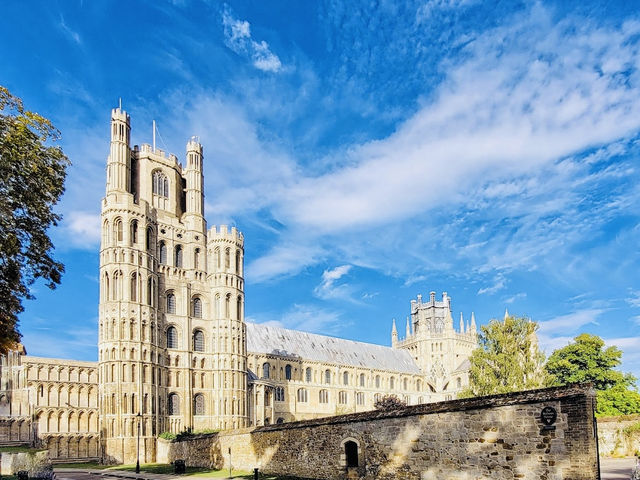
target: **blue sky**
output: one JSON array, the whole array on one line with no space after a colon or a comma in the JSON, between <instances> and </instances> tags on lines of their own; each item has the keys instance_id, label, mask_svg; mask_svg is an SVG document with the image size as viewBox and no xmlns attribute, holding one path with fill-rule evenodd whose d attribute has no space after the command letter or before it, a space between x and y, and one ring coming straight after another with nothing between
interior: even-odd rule
<instances>
[{"instance_id":1,"label":"blue sky","mask_svg":"<svg viewBox=\"0 0 640 480\"><path fill-rule=\"evenodd\" d=\"M62 132L62 146L73 163L59 210L65 219L53 232L57 255L67 267L62 285L53 293L36 284L36 300L27 302L20 324L29 354L95 360L97 335L99 216L108 150L109 114L120 98L132 118L132 143L150 143L152 119L158 121L159 146L182 157L188 137L199 135L205 150L206 216L209 224L233 224L246 234L246 319L388 345L393 316L402 333L411 298L433 290L451 295L454 318L474 312L480 324L509 311L540 322L539 340L548 353L582 332L596 333L625 351L623 369L640 376L640 12L629 1L485 2L473 0L274 2L154 1L7 1L0 19L0 81L32 109L49 117Z\"/></svg>"}]
</instances>

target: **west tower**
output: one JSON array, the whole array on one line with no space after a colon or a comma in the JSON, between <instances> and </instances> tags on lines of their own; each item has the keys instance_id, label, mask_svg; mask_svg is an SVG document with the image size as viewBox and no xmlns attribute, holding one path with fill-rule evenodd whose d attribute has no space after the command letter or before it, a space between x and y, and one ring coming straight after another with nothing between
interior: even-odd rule
<instances>
[{"instance_id":1,"label":"west tower","mask_svg":"<svg viewBox=\"0 0 640 480\"><path fill-rule=\"evenodd\" d=\"M243 235L234 228L214 227L208 232L204 217L203 168L203 148L195 136L187 142L184 168L177 158L149 145L130 147L130 116L118 107L111 114L111 145L107 165L107 189L102 204L102 239L100 255L99 358L100 384L100 426L103 454L106 461L135 462L138 427L141 435L141 462L155 459L155 436L165 431L179 432L185 429L245 427L247 407L246 336L244 324Z\"/></svg>"}]
</instances>

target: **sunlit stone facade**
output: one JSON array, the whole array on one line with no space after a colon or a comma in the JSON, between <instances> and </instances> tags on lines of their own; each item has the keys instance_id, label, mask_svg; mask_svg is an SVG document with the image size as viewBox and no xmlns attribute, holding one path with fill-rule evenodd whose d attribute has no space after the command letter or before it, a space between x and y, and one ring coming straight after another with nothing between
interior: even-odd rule
<instances>
[{"instance_id":1,"label":"sunlit stone facade","mask_svg":"<svg viewBox=\"0 0 640 480\"><path fill-rule=\"evenodd\" d=\"M184 166L177 158L149 145L130 146L130 116L120 108L112 110L110 151L107 162L106 194L102 202L102 238L100 252L99 354L98 363L32 357L13 352L2 360L0 395L0 443L30 441L47 445L55 458L100 458L106 462L134 462L139 434L141 462L155 460L156 436L165 431L227 429L369 410L379 396L393 394L411 404L451 399L468 383L468 356L476 344L475 320L454 330L449 296L437 302L433 292L428 302L412 301L404 339L399 338L394 320L392 328L392 348L244 322L244 237L235 227L215 226L208 229L204 218L203 149L196 137L188 141Z\"/></svg>"}]
</instances>

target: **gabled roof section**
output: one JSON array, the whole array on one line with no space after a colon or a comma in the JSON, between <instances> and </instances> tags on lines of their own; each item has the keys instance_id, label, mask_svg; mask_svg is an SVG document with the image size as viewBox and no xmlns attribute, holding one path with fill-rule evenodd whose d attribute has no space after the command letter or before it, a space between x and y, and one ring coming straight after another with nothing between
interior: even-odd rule
<instances>
[{"instance_id":1,"label":"gabled roof section","mask_svg":"<svg viewBox=\"0 0 640 480\"><path fill-rule=\"evenodd\" d=\"M271 326L246 322L247 338L247 352L252 353L258 353L285 356L327 363L342 364L358 367L386 370L402 373L416 374L421 373L408 351L372 344Z\"/></svg>"}]
</instances>

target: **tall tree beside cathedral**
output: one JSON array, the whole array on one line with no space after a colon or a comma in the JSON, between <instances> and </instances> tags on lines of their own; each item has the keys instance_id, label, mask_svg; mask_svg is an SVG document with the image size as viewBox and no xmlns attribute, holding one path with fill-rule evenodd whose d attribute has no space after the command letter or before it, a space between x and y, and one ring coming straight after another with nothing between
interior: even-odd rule
<instances>
[{"instance_id":1,"label":"tall tree beside cathedral","mask_svg":"<svg viewBox=\"0 0 640 480\"><path fill-rule=\"evenodd\" d=\"M547 377L544 368L544 354L539 350L536 333L538 325L527 318L521 317L506 316L503 321L493 319L486 325L480 327L479 346L470 357L469 387L462 392L459 397L470 397L506 393L544 387Z\"/></svg>"},{"instance_id":2,"label":"tall tree beside cathedral","mask_svg":"<svg viewBox=\"0 0 640 480\"><path fill-rule=\"evenodd\" d=\"M52 210L63 193L67 167L70 162L59 147L52 144L60 138L60 133L49 120L38 114L25 109L21 100L13 95L4 87L0 86L0 352L4 353L20 340L18 328L18 314L23 311L22 300L33 298L30 288L36 279L43 279L48 287L54 289L59 282L65 267L52 257L53 245L47 233L49 227L56 226L61 217Z\"/></svg>"},{"instance_id":3,"label":"tall tree beside cathedral","mask_svg":"<svg viewBox=\"0 0 640 480\"><path fill-rule=\"evenodd\" d=\"M616 369L621 363L622 351L614 346L604 348L605 344L601 337L585 333L577 336L572 343L553 352L549 358L545 367L550 376L554 385L562 385L576 383L591 382L597 392L597 415L620 415L640 413L640 394L634 389L636 379L630 374L626 374Z\"/></svg>"}]
</instances>

